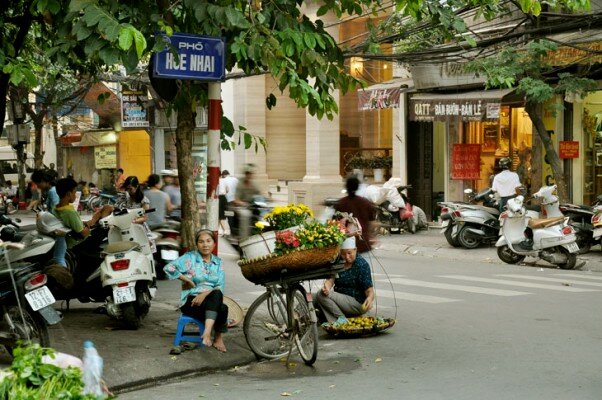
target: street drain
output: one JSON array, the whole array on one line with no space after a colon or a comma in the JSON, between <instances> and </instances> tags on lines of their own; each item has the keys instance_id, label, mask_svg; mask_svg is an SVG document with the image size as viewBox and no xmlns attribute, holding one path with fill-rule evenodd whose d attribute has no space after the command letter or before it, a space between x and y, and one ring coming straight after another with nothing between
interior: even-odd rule
<instances>
[{"instance_id":1,"label":"street drain","mask_svg":"<svg viewBox=\"0 0 602 400\"><path fill-rule=\"evenodd\" d=\"M317 360L312 367L305 365L300 359L293 357L286 366L286 358L276 360L264 361L231 371L232 374L241 375L252 378L286 379L294 377L326 376L349 372L360 368L361 364L356 357L352 357L340 356L327 359Z\"/></svg>"}]
</instances>

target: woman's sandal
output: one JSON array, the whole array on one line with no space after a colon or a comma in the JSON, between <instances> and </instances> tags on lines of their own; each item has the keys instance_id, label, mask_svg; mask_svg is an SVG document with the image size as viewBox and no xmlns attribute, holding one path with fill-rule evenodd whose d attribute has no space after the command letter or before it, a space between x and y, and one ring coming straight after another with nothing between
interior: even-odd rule
<instances>
[{"instance_id":1,"label":"woman's sandal","mask_svg":"<svg viewBox=\"0 0 602 400\"><path fill-rule=\"evenodd\" d=\"M182 349L187 351L188 350L193 350L199 347L199 345L195 343L186 342L181 345Z\"/></svg>"},{"instance_id":2,"label":"woman's sandal","mask_svg":"<svg viewBox=\"0 0 602 400\"><path fill-rule=\"evenodd\" d=\"M180 355L182 353L182 349L181 346L173 346L169 353L171 355Z\"/></svg>"}]
</instances>

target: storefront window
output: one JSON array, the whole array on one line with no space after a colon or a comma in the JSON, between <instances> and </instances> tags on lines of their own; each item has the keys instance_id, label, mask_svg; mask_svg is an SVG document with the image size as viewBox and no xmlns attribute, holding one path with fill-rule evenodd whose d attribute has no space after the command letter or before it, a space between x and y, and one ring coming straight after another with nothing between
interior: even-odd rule
<instances>
[{"instance_id":1,"label":"storefront window","mask_svg":"<svg viewBox=\"0 0 602 400\"><path fill-rule=\"evenodd\" d=\"M602 193L602 91L596 91L587 96L585 100L582 120L583 132L583 143L585 156L583 168L584 168L583 175L583 200L585 204L591 204L595 201L597 194Z\"/></svg>"},{"instance_id":2,"label":"storefront window","mask_svg":"<svg viewBox=\"0 0 602 400\"><path fill-rule=\"evenodd\" d=\"M490 186L492 176L499 172L497 168L499 160L504 157L511 157L513 170L518 172L521 177L521 182L530 186L530 181L532 134L532 123L523 108L512 108L508 106L502 106L500 110L500 117L498 121L484 122L464 122L463 126L464 132L462 143L471 144L481 144L481 168L480 179L474 182L474 189L478 191Z\"/></svg>"}]
</instances>

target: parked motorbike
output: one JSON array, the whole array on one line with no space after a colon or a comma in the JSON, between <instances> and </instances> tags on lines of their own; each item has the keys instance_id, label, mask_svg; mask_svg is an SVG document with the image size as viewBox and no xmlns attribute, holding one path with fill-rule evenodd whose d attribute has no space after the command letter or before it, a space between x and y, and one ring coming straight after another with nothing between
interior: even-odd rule
<instances>
[{"instance_id":1,"label":"parked motorbike","mask_svg":"<svg viewBox=\"0 0 602 400\"><path fill-rule=\"evenodd\" d=\"M168 220L164 224L153 229L151 233L153 241L155 241L157 250L154 254L155 266L158 279L165 279L165 275L163 268L166 264L178 258L182 249L181 244L180 221Z\"/></svg>"},{"instance_id":2,"label":"parked motorbike","mask_svg":"<svg viewBox=\"0 0 602 400\"><path fill-rule=\"evenodd\" d=\"M468 196L468 202L439 202L438 204L441 209L442 232L450 245L454 247L463 247L468 249L472 249L478 247L482 243L492 242L497 240L499 232L499 225L498 218L500 214L491 188L487 188L475 194L472 189L467 189L463 192Z\"/></svg>"},{"instance_id":3,"label":"parked motorbike","mask_svg":"<svg viewBox=\"0 0 602 400\"><path fill-rule=\"evenodd\" d=\"M602 206L602 195L599 195L592 206L568 204L561 204L560 209L565 216L569 217L569 224L576 230L577 242L580 248L580 254L587 253L592 248L590 247L600 243L601 232L597 235L594 234L595 226L594 221L597 212L595 208Z\"/></svg>"},{"instance_id":4,"label":"parked motorbike","mask_svg":"<svg viewBox=\"0 0 602 400\"><path fill-rule=\"evenodd\" d=\"M122 320L129 329L138 329L144 316L148 313L151 303L151 299L155 297L156 291L155 283L156 273L153 255L149 238L143 225L134 223L135 219L144 216L145 210L141 208L116 210L113 214L98 221L102 227L109 229L108 236L108 245L103 249L104 259L97 271L87 279L92 280L100 276L102 286L105 290L107 311L110 316ZM147 213L155 210L146 210Z\"/></svg>"},{"instance_id":5,"label":"parked motorbike","mask_svg":"<svg viewBox=\"0 0 602 400\"><path fill-rule=\"evenodd\" d=\"M509 200L506 206L507 210L500 214L501 235L496 244L498 256L503 261L510 264L516 264L522 261L526 256L537 257L556 265L563 269L573 269L576 265L577 258L576 254L579 250L574 229L568 223L568 218L562 216L542 219L532 218L524 205L524 198L522 195Z\"/></svg>"},{"instance_id":6,"label":"parked motorbike","mask_svg":"<svg viewBox=\"0 0 602 400\"><path fill-rule=\"evenodd\" d=\"M40 268L37 264L25 262L14 262L13 259L19 259L25 248L25 244L3 241L0 245L0 310L1 317L0 330L0 345L4 346L8 353L12 355L12 351L19 341L29 341L37 343L44 347L50 347L50 342L47 325L53 325L61 321L61 316L52 306L55 300L52 294L46 285L48 276L40 272Z\"/></svg>"},{"instance_id":7,"label":"parked motorbike","mask_svg":"<svg viewBox=\"0 0 602 400\"><path fill-rule=\"evenodd\" d=\"M126 200L126 192L118 192L117 194L105 193L107 192L93 193L91 192L90 196L86 199L86 207L90 210L94 210L105 205L111 205L118 209L125 208Z\"/></svg>"},{"instance_id":8,"label":"parked motorbike","mask_svg":"<svg viewBox=\"0 0 602 400\"><path fill-rule=\"evenodd\" d=\"M602 195L598 195L596 202L593 207L593 215L591 221L593 228L592 237L592 241L596 243L600 243L602 246Z\"/></svg>"}]
</instances>

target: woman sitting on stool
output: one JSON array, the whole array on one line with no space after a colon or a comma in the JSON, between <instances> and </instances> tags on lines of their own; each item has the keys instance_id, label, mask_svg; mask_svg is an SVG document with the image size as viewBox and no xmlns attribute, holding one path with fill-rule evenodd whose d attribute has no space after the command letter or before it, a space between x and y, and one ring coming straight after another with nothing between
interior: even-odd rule
<instances>
[{"instance_id":1,"label":"woman sitting on stool","mask_svg":"<svg viewBox=\"0 0 602 400\"><path fill-rule=\"evenodd\" d=\"M315 296L318 308L320 308L328 322L344 322L347 317L352 317L364 314L370 310L373 304L375 295L371 275L370 267L366 260L357 253L355 237L348 237L343 244L341 252L341 257L344 262L345 268L338 273L338 277L332 277L324 281L323 287Z\"/></svg>"},{"instance_id":2,"label":"woman sitting on stool","mask_svg":"<svg viewBox=\"0 0 602 400\"><path fill-rule=\"evenodd\" d=\"M215 246L215 242L211 231L207 230L200 230L196 236L197 250L190 251L164 267L165 272L169 279L178 279L182 281L181 304L181 310L184 315L204 322L205 328L202 338L205 346L212 346L222 352L227 352L223 339L223 335L227 330L228 307L223 302L223 293L225 282L225 275L220 258L212 254ZM213 341L211 337L212 330L216 330ZM179 349L174 349L177 354Z\"/></svg>"}]
</instances>

